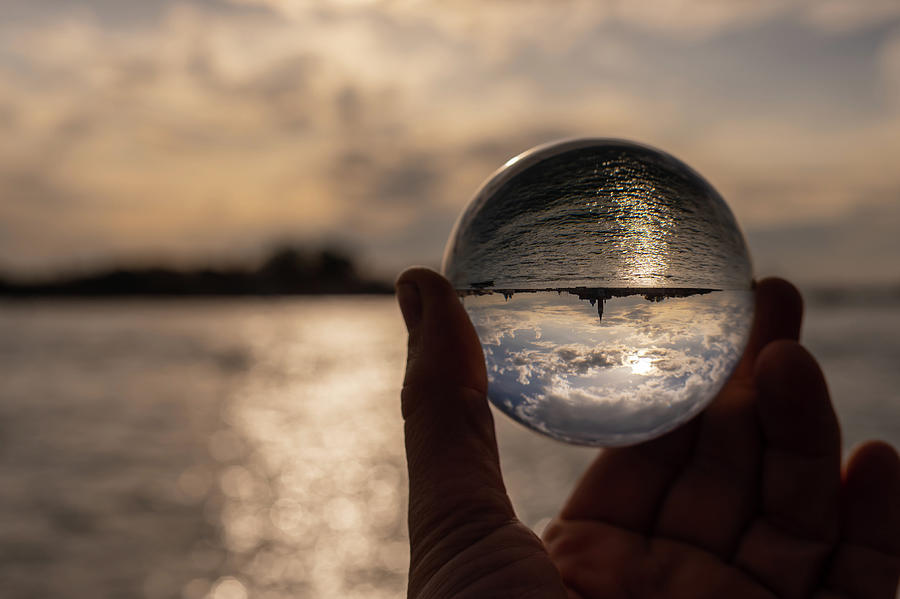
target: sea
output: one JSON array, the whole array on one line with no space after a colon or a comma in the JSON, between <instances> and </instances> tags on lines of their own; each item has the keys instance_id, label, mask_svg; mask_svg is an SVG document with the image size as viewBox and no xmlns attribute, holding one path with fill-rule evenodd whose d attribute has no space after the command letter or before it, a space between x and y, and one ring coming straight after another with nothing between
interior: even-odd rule
<instances>
[{"instance_id":1,"label":"sea","mask_svg":"<svg viewBox=\"0 0 900 599\"><path fill-rule=\"evenodd\" d=\"M323 297L319 298L134 301L45 301L0 303L0 581L6 598L266 599L307 597L396 598L404 592L408 553L405 518L406 484L399 399L406 339L399 313L390 297ZM823 364L843 427L845 453L867 438L880 438L900 446L900 305L809 305L804 341ZM565 445L529 431L499 413L495 414L506 482L521 519L539 531L558 508L596 450Z\"/></svg>"}]
</instances>

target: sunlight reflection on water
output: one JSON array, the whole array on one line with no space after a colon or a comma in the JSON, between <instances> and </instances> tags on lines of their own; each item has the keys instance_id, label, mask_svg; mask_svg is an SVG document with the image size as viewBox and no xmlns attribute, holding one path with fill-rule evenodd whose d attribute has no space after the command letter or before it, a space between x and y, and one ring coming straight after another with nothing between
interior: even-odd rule
<instances>
[{"instance_id":1,"label":"sunlight reflection on water","mask_svg":"<svg viewBox=\"0 0 900 599\"><path fill-rule=\"evenodd\" d=\"M288 321L261 319L249 321L243 332L258 359L253 371L225 411L225 421L248 446L242 465L226 467L218 479L225 497L221 512L226 544L231 553L236 575L254 590L254 597L321 596L394 597L404 589L408 555L402 499L405 482L401 430L395 393L402 370L402 329L393 306L380 302L369 305L356 299L352 310L343 302L307 302L290 313Z\"/></svg>"}]
</instances>

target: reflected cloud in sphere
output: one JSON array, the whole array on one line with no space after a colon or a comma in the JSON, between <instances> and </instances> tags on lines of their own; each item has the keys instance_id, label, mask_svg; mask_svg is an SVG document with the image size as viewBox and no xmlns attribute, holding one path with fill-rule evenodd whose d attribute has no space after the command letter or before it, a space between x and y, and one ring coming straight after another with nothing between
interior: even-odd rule
<instances>
[{"instance_id":1,"label":"reflected cloud in sphere","mask_svg":"<svg viewBox=\"0 0 900 599\"><path fill-rule=\"evenodd\" d=\"M658 435L690 419L705 406L710 396L718 391L735 366L746 341L746 325L752 316L753 297L750 291L722 291L694 297L669 299L644 311L640 296L608 301L602 321L593 308L577 297L551 292L525 294L506 300L499 294L466 297L464 302L482 341L488 366L491 400L506 413L527 426L566 442L595 445L619 445Z\"/></svg>"}]
</instances>

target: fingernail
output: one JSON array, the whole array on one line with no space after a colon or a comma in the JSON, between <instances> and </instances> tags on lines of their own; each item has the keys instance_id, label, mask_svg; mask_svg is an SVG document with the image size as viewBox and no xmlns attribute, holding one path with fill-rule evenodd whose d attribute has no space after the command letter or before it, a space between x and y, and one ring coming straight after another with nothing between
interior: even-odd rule
<instances>
[{"instance_id":1,"label":"fingernail","mask_svg":"<svg viewBox=\"0 0 900 599\"><path fill-rule=\"evenodd\" d=\"M417 286L411 283L401 283L396 286L396 294L398 303L400 308L408 331L416 327L421 319L422 308L420 295Z\"/></svg>"}]
</instances>

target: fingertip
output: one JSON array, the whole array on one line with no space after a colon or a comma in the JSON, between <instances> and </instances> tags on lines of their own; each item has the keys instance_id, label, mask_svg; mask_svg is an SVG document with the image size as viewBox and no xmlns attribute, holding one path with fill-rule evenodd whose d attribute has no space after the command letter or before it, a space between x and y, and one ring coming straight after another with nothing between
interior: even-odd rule
<instances>
[{"instance_id":1,"label":"fingertip","mask_svg":"<svg viewBox=\"0 0 900 599\"><path fill-rule=\"evenodd\" d=\"M402 271L395 281L395 287L406 284L411 284L422 290L428 290L433 293L442 293L453 292L453 288L449 281L439 273L429 268L422 266L413 266Z\"/></svg>"},{"instance_id":2,"label":"fingertip","mask_svg":"<svg viewBox=\"0 0 900 599\"><path fill-rule=\"evenodd\" d=\"M426 267L416 266L407 269L400 274L395 282L395 286L398 290L406 286L414 286L417 291L421 320L428 321L442 320L449 314L458 314L460 311L458 294L449 281L439 273ZM460 325L457 317L449 317L456 327Z\"/></svg>"},{"instance_id":3,"label":"fingertip","mask_svg":"<svg viewBox=\"0 0 900 599\"><path fill-rule=\"evenodd\" d=\"M865 443L855 450L852 462L859 462L863 461L868 464L879 464L895 472L900 476L900 457L894 447L884 441L874 440Z\"/></svg>"},{"instance_id":4,"label":"fingertip","mask_svg":"<svg viewBox=\"0 0 900 599\"><path fill-rule=\"evenodd\" d=\"M433 274L437 274L433 270L423 266L412 266L403 270L398 276L395 281L395 286L403 284L410 284L417 285L419 280L425 277L429 277Z\"/></svg>"},{"instance_id":5,"label":"fingertip","mask_svg":"<svg viewBox=\"0 0 900 599\"><path fill-rule=\"evenodd\" d=\"M758 298L766 302L778 304L782 310L789 313L798 318L802 316L803 308L803 299L798 289L791 283L784 279L776 277L768 277L755 282L754 287Z\"/></svg>"},{"instance_id":6,"label":"fingertip","mask_svg":"<svg viewBox=\"0 0 900 599\"><path fill-rule=\"evenodd\" d=\"M900 509L900 457L892 446L882 441L869 441L856 449L852 454L845 472L845 484L857 490L886 493L898 498L898 509Z\"/></svg>"},{"instance_id":7,"label":"fingertip","mask_svg":"<svg viewBox=\"0 0 900 599\"><path fill-rule=\"evenodd\" d=\"M439 273L428 268L418 266L406 269L398 277L395 284L399 302L410 332L410 350L405 383L421 389L430 388L465 387L486 391L487 379L483 354L477 334L456 291L448 280ZM409 326L412 321L416 327Z\"/></svg>"},{"instance_id":8,"label":"fingertip","mask_svg":"<svg viewBox=\"0 0 900 599\"><path fill-rule=\"evenodd\" d=\"M869 441L853 452L844 474L845 496L845 534L852 542L865 545L892 555L900 556L900 458L892 445L879 441Z\"/></svg>"},{"instance_id":9,"label":"fingertip","mask_svg":"<svg viewBox=\"0 0 900 599\"><path fill-rule=\"evenodd\" d=\"M898 498L898 505L900 505L900 458L897 454L897 450L883 441L869 441L856 449L850 457L844 477L847 485L855 489L868 492L882 491L893 492Z\"/></svg>"},{"instance_id":10,"label":"fingertip","mask_svg":"<svg viewBox=\"0 0 900 599\"><path fill-rule=\"evenodd\" d=\"M784 279L771 277L763 279L757 282L755 286L757 309L757 317L759 321L759 335L758 340L761 348L771 341L778 339L789 339L798 340L804 309L802 296L795 286Z\"/></svg>"},{"instance_id":11,"label":"fingertip","mask_svg":"<svg viewBox=\"0 0 900 599\"><path fill-rule=\"evenodd\" d=\"M406 283L416 284L417 278L421 276L427 276L427 274L433 270L423 266L415 265L406 268L398 275L395 281L395 285Z\"/></svg>"}]
</instances>

